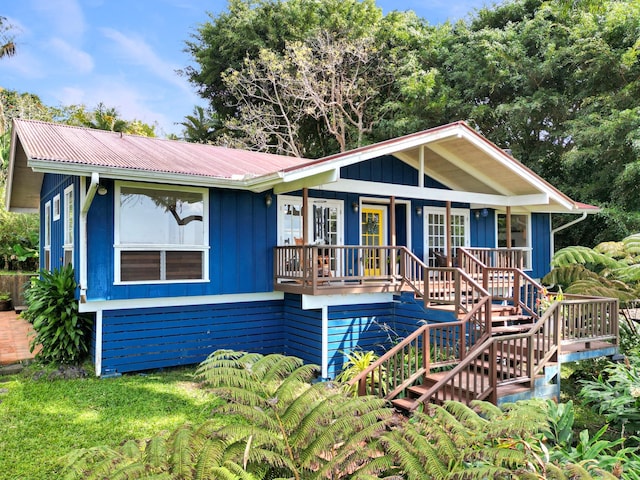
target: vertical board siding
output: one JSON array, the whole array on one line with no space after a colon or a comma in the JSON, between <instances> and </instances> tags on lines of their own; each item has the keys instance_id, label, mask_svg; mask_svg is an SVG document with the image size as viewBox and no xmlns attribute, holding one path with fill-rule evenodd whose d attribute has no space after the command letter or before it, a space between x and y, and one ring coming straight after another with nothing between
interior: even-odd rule
<instances>
[{"instance_id":1,"label":"vertical board siding","mask_svg":"<svg viewBox=\"0 0 640 480\"><path fill-rule=\"evenodd\" d=\"M261 353L283 352L283 314L281 301L249 302L229 304L103 311L103 347L102 360L103 374L137 371L173 366L197 364L202 361L212 352L219 349L243 350Z\"/></svg>"},{"instance_id":2,"label":"vertical board siding","mask_svg":"<svg viewBox=\"0 0 640 480\"><path fill-rule=\"evenodd\" d=\"M471 211L470 218L470 242L472 247L489 248L495 248L497 244L496 233L496 219L495 210L491 209L487 209L487 216L476 218L475 215L475 211Z\"/></svg>"},{"instance_id":3,"label":"vertical board siding","mask_svg":"<svg viewBox=\"0 0 640 480\"><path fill-rule=\"evenodd\" d=\"M64 195L64 189L70 185L74 184L74 206L75 218L78 219L79 205L78 197L79 187L79 178L57 174L45 174L43 178L43 182L40 193L40 239L44 239L44 224L45 218L44 211L44 207L47 202L51 202L51 222L50 226L51 244L51 271L60 268L64 263L64 218L65 214ZM54 220L53 209L53 198L59 194L60 202L60 215L58 220ZM44 269L44 246L42 240L40 243L40 267ZM77 246L78 242L78 228L77 220L74 224L74 245ZM77 265L78 258L76 254L77 248L75 249L73 263Z\"/></svg>"},{"instance_id":4,"label":"vertical board siding","mask_svg":"<svg viewBox=\"0 0 640 480\"><path fill-rule=\"evenodd\" d=\"M376 304L366 304L342 306L332 306L328 308L328 376L333 378L340 372L347 360L348 355L356 350L367 351L372 350L379 354L383 353L394 344L415 330L424 321L451 321L454 317L445 315L441 312L433 312L424 310L421 303L415 300L412 294L403 294L392 302ZM284 317L285 354L301 357L306 363L312 363L320 366L322 361L322 310L302 310L300 296L288 294L285 296Z\"/></svg>"},{"instance_id":5,"label":"vertical board siding","mask_svg":"<svg viewBox=\"0 0 640 480\"><path fill-rule=\"evenodd\" d=\"M306 363L321 365L322 325L322 315L320 310L302 310L301 295L285 294L284 303L284 326L282 334L284 342L284 353L293 356L300 358Z\"/></svg>"},{"instance_id":6,"label":"vertical board siding","mask_svg":"<svg viewBox=\"0 0 640 480\"><path fill-rule=\"evenodd\" d=\"M277 229L277 207L266 207L264 195L240 191L215 189L209 190L209 281L158 284L114 285L114 201L115 186L113 182L104 182L109 190L106 196L95 196L88 217L88 299L93 300L111 300L145 298L265 292L272 291L273 259L273 247L276 243Z\"/></svg>"},{"instance_id":7,"label":"vertical board siding","mask_svg":"<svg viewBox=\"0 0 640 480\"><path fill-rule=\"evenodd\" d=\"M532 256L532 270L531 274L532 278L541 278L550 271L551 253L551 245L550 241L551 237L551 216L547 213L532 213L531 220Z\"/></svg>"}]
</instances>

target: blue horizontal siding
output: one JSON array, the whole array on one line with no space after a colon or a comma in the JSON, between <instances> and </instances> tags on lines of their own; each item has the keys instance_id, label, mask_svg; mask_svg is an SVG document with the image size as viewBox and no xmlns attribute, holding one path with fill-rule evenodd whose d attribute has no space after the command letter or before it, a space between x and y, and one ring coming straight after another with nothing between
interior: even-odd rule
<instances>
[{"instance_id":1,"label":"blue horizontal siding","mask_svg":"<svg viewBox=\"0 0 640 480\"><path fill-rule=\"evenodd\" d=\"M102 364L103 373L126 372L199 363L215 350L222 349L242 350L263 353L283 353L283 312L281 301L247 302L231 304L119 310L103 312L103 331Z\"/></svg>"}]
</instances>

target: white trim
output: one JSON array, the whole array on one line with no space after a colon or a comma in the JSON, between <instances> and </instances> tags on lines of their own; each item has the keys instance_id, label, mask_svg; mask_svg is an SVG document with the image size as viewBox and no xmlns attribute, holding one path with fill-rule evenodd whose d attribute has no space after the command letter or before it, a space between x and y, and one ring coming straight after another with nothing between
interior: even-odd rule
<instances>
[{"instance_id":1,"label":"white trim","mask_svg":"<svg viewBox=\"0 0 640 480\"><path fill-rule=\"evenodd\" d=\"M428 219L429 213L434 213L440 215L446 216L446 207L423 206L423 212L422 216L423 220L423 248L425 261L429 259L429 249L434 247L428 244ZM464 218L464 247L470 246L470 232L471 228L470 215L470 210L461 208L451 208L451 215L462 215ZM445 235L444 239L445 243L444 248L446 249L450 241Z\"/></svg>"},{"instance_id":2,"label":"white trim","mask_svg":"<svg viewBox=\"0 0 640 480\"><path fill-rule=\"evenodd\" d=\"M282 183L282 172L270 173L259 177L243 176L239 178L226 178L159 172L112 167L99 167L95 165L71 165L67 163L56 164L55 161L28 159L27 165L36 173L49 173L76 176L86 176L96 172L103 177L121 181L144 182L156 182L160 184L183 185L189 185L202 188L219 188L248 190L259 193L272 189L274 185Z\"/></svg>"},{"instance_id":3,"label":"white trim","mask_svg":"<svg viewBox=\"0 0 640 480\"><path fill-rule=\"evenodd\" d=\"M285 297L283 292L264 292L262 293L228 294L220 295L198 296L165 297L157 298L145 298L114 300L102 300L88 301L79 305L79 311L83 313L88 312L92 312L128 309L138 309L158 307L191 306L189 305L227 304L246 302L257 302L277 300L281 300Z\"/></svg>"},{"instance_id":4,"label":"white trim","mask_svg":"<svg viewBox=\"0 0 640 480\"><path fill-rule=\"evenodd\" d=\"M164 185L126 181L115 181L114 206L114 285L160 284L189 283L209 282L209 253L210 249L209 226L210 222L209 201L209 192L208 188L175 185ZM183 244L120 244L120 200L122 187L131 187L144 190L163 191L189 192L202 194L203 204L203 233L202 244L193 245ZM148 251L150 250L163 252L168 250L183 251L201 251L203 255L202 262L202 278L178 280L169 280L121 281L120 257L121 251Z\"/></svg>"},{"instance_id":5,"label":"white trim","mask_svg":"<svg viewBox=\"0 0 640 480\"><path fill-rule=\"evenodd\" d=\"M328 306L324 305L321 309L322 322L321 345L321 375L322 379L328 379L328 349L329 351L328 342L328 330L329 332L328 323Z\"/></svg>"},{"instance_id":6,"label":"white trim","mask_svg":"<svg viewBox=\"0 0 640 480\"><path fill-rule=\"evenodd\" d=\"M44 206L43 221L43 238L42 240L44 256L43 261L43 268L48 271L52 270L51 269L51 230L52 224L51 205L51 201L47 201ZM44 261L48 258L48 262ZM48 257L46 254L48 251Z\"/></svg>"},{"instance_id":7,"label":"white trim","mask_svg":"<svg viewBox=\"0 0 640 480\"><path fill-rule=\"evenodd\" d=\"M545 205L549 203L549 195L545 193L507 196L503 195L461 191L433 188L425 188L414 186L386 183L379 183L346 179L341 179L331 184L318 185L318 189L329 191L370 195L392 196L396 197L429 200L449 201L463 203L474 203L500 207L516 206Z\"/></svg>"},{"instance_id":8,"label":"white trim","mask_svg":"<svg viewBox=\"0 0 640 480\"><path fill-rule=\"evenodd\" d=\"M301 305L303 310L311 310L320 309L326 306L336 306L386 303L393 302L394 298L394 293L358 293L354 294L322 295L317 296L302 294Z\"/></svg>"},{"instance_id":9,"label":"white trim","mask_svg":"<svg viewBox=\"0 0 640 480\"><path fill-rule=\"evenodd\" d=\"M389 245L388 219L389 211L389 202L377 202L361 201L358 219L358 231L359 233L358 244L362 246L362 214L364 209L375 210L382 210L382 216L381 235L382 245Z\"/></svg>"},{"instance_id":10,"label":"white trim","mask_svg":"<svg viewBox=\"0 0 640 480\"><path fill-rule=\"evenodd\" d=\"M74 259L74 249L75 231L76 227L75 223L75 197L73 183L64 189L64 193L62 205L64 212L63 224L62 227L63 231L62 235L63 243L62 245L63 257L66 256L67 252L71 252L71 265L75 266L73 261ZM69 203L71 206L71 210L69 210ZM71 227L71 232L69 232L69 227Z\"/></svg>"},{"instance_id":11,"label":"white trim","mask_svg":"<svg viewBox=\"0 0 640 480\"><path fill-rule=\"evenodd\" d=\"M52 213L53 221L58 221L60 218L60 194L56 194L53 198L52 207Z\"/></svg>"},{"instance_id":12,"label":"white trim","mask_svg":"<svg viewBox=\"0 0 640 480\"><path fill-rule=\"evenodd\" d=\"M312 215L314 205L319 205L332 207L337 209L338 213L336 239L336 245L344 245L344 233L345 215L344 200L340 199L330 199L319 197L309 197L308 201L310 214ZM298 206L302 209L303 198L298 196L286 195L277 195L277 244L281 246L285 245L285 241L283 216L283 210L286 205L294 205ZM307 223L309 229L307 236L309 243L313 243L312 239L314 234L313 230L314 224L312 217ZM300 235L305 225L301 225Z\"/></svg>"},{"instance_id":13,"label":"white trim","mask_svg":"<svg viewBox=\"0 0 640 480\"><path fill-rule=\"evenodd\" d=\"M406 246L409 251L412 251L412 221L413 215L412 204L411 200L401 199L395 198L395 205L404 205L406 218ZM383 205L390 206L390 198L372 197L363 197L359 197L359 212L363 205L375 205ZM359 233L359 242L361 239L361 218L358 213L358 219L359 225L358 229Z\"/></svg>"},{"instance_id":14,"label":"white trim","mask_svg":"<svg viewBox=\"0 0 640 480\"><path fill-rule=\"evenodd\" d=\"M101 376L102 372L102 358L103 336L103 321L102 310L97 310L95 319L96 323L95 330L96 338L95 343L94 364L95 372L96 376Z\"/></svg>"},{"instance_id":15,"label":"white trim","mask_svg":"<svg viewBox=\"0 0 640 480\"><path fill-rule=\"evenodd\" d=\"M533 257L532 250L533 252L532 237L532 216L530 212L511 212L512 217L516 215L521 216L527 216L527 222L526 229L527 237L526 241L527 245L525 247L517 246L510 247L513 249L523 251L525 258L525 265L524 270L529 271L533 269ZM505 248L503 247L499 247L499 218L501 215L506 217L506 212L496 212L495 217L495 234L496 248Z\"/></svg>"}]
</instances>

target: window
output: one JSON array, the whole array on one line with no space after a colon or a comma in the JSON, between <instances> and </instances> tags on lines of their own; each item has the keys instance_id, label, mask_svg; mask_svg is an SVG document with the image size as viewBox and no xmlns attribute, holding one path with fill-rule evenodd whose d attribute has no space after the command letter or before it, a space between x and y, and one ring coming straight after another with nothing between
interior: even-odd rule
<instances>
[{"instance_id":1,"label":"window","mask_svg":"<svg viewBox=\"0 0 640 480\"><path fill-rule=\"evenodd\" d=\"M437 265L436 253L446 255L448 244L446 236L446 209L442 208L424 207L425 229L425 250L428 260L431 265ZM461 209L451 209L451 245L454 258L456 255L456 247L469 246L469 211Z\"/></svg>"},{"instance_id":2,"label":"window","mask_svg":"<svg viewBox=\"0 0 640 480\"><path fill-rule=\"evenodd\" d=\"M132 183L119 183L116 188L116 213L115 246L116 269L115 278L117 283L144 282L166 282L206 280L208 275L207 261L208 243L208 222L207 191L203 189L184 187L161 187Z\"/></svg>"},{"instance_id":3,"label":"window","mask_svg":"<svg viewBox=\"0 0 640 480\"><path fill-rule=\"evenodd\" d=\"M309 208L311 215L307 236L310 244L323 245L340 245L343 241L343 202L339 200L328 200L316 198L309 198ZM278 245L294 245L303 238L302 208L303 199L299 197L279 195L278 200Z\"/></svg>"},{"instance_id":4,"label":"window","mask_svg":"<svg viewBox=\"0 0 640 480\"><path fill-rule=\"evenodd\" d=\"M64 265L73 264L74 229L74 205L73 184L64 189L64 206L63 204L64 212L64 243L63 247L64 253Z\"/></svg>"},{"instance_id":5,"label":"window","mask_svg":"<svg viewBox=\"0 0 640 480\"><path fill-rule=\"evenodd\" d=\"M532 264L531 256L530 219L530 215L526 214L511 214L511 247L523 250L524 269L530 269ZM507 247L506 214L498 214L498 233L497 237L498 241L498 247L503 248Z\"/></svg>"},{"instance_id":6,"label":"window","mask_svg":"<svg viewBox=\"0 0 640 480\"><path fill-rule=\"evenodd\" d=\"M43 230L43 250L44 254L43 263L42 267L46 270L51 270L51 265L50 261L51 257L51 200L45 203L44 211Z\"/></svg>"},{"instance_id":7,"label":"window","mask_svg":"<svg viewBox=\"0 0 640 480\"><path fill-rule=\"evenodd\" d=\"M58 193L53 199L53 220L56 221L60 219L60 196Z\"/></svg>"}]
</instances>

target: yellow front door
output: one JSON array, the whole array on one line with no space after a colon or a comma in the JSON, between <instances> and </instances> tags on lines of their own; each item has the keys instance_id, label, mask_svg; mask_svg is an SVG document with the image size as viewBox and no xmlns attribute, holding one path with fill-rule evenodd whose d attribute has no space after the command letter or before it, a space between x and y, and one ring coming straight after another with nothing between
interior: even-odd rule
<instances>
[{"instance_id":1,"label":"yellow front door","mask_svg":"<svg viewBox=\"0 0 640 480\"><path fill-rule=\"evenodd\" d=\"M378 247L384 244L384 219L386 207L363 207L361 211L361 245L367 247L367 246ZM365 248L363 252L364 276L377 276L381 275L381 253L379 249L369 249Z\"/></svg>"}]
</instances>

